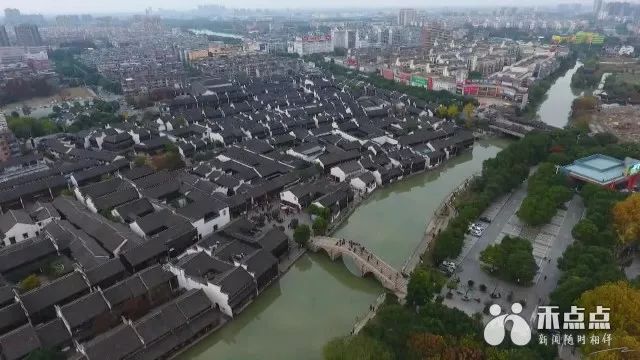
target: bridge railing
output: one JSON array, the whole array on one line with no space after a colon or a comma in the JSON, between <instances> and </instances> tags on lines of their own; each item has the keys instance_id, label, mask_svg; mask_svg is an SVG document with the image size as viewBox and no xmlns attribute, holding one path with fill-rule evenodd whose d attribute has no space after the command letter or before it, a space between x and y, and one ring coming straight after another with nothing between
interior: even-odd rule
<instances>
[{"instance_id":1,"label":"bridge railing","mask_svg":"<svg viewBox=\"0 0 640 360\"><path fill-rule=\"evenodd\" d=\"M387 282L384 287L391 287L391 290L404 293L406 290L407 281L398 270L393 267L367 248L359 244L355 243L350 244L347 240L344 244L339 244L340 239L325 237L314 237L310 245L317 250L322 247L326 248L338 248L342 253L347 253L356 260L362 261L382 276L381 282ZM359 246L363 249L361 251L357 250Z\"/></svg>"}]
</instances>

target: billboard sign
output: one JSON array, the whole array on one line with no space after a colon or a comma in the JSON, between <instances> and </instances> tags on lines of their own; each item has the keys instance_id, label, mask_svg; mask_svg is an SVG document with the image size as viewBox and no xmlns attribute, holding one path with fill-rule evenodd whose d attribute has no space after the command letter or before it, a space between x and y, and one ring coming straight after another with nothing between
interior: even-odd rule
<instances>
[{"instance_id":1,"label":"billboard sign","mask_svg":"<svg viewBox=\"0 0 640 360\"><path fill-rule=\"evenodd\" d=\"M427 79L426 79L422 77L413 75L411 78L410 82L411 86L422 87L427 87Z\"/></svg>"}]
</instances>

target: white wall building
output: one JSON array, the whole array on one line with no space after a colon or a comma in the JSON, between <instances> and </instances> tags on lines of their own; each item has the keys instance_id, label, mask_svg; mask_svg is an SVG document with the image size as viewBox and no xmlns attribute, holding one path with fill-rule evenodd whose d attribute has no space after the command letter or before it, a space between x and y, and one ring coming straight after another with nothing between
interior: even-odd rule
<instances>
[{"instance_id":1,"label":"white wall building","mask_svg":"<svg viewBox=\"0 0 640 360\"><path fill-rule=\"evenodd\" d=\"M350 184L355 190L361 193L370 193L374 191L377 187L377 182L375 177L372 173L368 172L364 172L364 173L358 176L351 179Z\"/></svg>"},{"instance_id":2,"label":"white wall building","mask_svg":"<svg viewBox=\"0 0 640 360\"><path fill-rule=\"evenodd\" d=\"M297 37L293 43L293 47L288 51L291 53L296 53L300 56L304 56L319 53L328 53L333 52L333 45L331 35L321 35L319 36L311 36Z\"/></svg>"},{"instance_id":3,"label":"white wall building","mask_svg":"<svg viewBox=\"0 0 640 360\"><path fill-rule=\"evenodd\" d=\"M9 210L0 217L0 228L3 246L9 246L34 237L39 234L40 228L24 210Z\"/></svg>"}]
</instances>

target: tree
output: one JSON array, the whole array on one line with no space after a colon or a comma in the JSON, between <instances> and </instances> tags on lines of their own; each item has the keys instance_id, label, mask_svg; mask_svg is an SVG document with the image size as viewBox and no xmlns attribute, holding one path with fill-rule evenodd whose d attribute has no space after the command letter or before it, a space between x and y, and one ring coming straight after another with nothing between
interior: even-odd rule
<instances>
[{"instance_id":1,"label":"tree","mask_svg":"<svg viewBox=\"0 0 640 360\"><path fill-rule=\"evenodd\" d=\"M134 165L137 167L145 165L147 162L147 157L143 155L139 155L135 157L134 161Z\"/></svg>"},{"instance_id":2,"label":"tree","mask_svg":"<svg viewBox=\"0 0 640 360\"><path fill-rule=\"evenodd\" d=\"M576 224L572 230L572 235L575 239L580 241L586 244L594 244L598 239L599 229L591 220L587 219L582 219Z\"/></svg>"},{"instance_id":3,"label":"tree","mask_svg":"<svg viewBox=\"0 0 640 360\"><path fill-rule=\"evenodd\" d=\"M447 118L452 119L456 118L459 114L460 113L457 105L453 104L449 105L446 112Z\"/></svg>"},{"instance_id":4,"label":"tree","mask_svg":"<svg viewBox=\"0 0 640 360\"><path fill-rule=\"evenodd\" d=\"M523 201L520 208L517 213L518 217L527 224L532 226L536 226L548 223L556 213L559 206L570 199L572 194L566 185L564 176L556 173L555 165L548 163L543 163L539 167L535 174L530 177L528 184L528 192L527 196Z\"/></svg>"},{"instance_id":5,"label":"tree","mask_svg":"<svg viewBox=\"0 0 640 360\"><path fill-rule=\"evenodd\" d=\"M582 294L578 302L579 306L585 308L585 313L592 313L596 311L597 306L602 306L610 309L609 316L611 330L605 332L611 332L612 345L602 344L595 345L589 342L584 347L583 354L589 354L594 351L622 347L627 347L630 349L640 349L640 290L631 287L629 283L624 281L620 281L613 283L604 284ZM621 359L621 357L598 357L598 359ZM600 335L597 330L595 333Z\"/></svg>"},{"instance_id":6,"label":"tree","mask_svg":"<svg viewBox=\"0 0 640 360\"><path fill-rule=\"evenodd\" d=\"M393 359L392 353L388 350L384 344L367 336L361 335L337 338L333 339L324 346L323 353L325 360L389 360Z\"/></svg>"},{"instance_id":7,"label":"tree","mask_svg":"<svg viewBox=\"0 0 640 360\"><path fill-rule=\"evenodd\" d=\"M293 235L295 242L299 244L301 247L306 245L308 243L311 233L311 231L308 225L305 224L301 224L296 227Z\"/></svg>"},{"instance_id":8,"label":"tree","mask_svg":"<svg viewBox=\"0 0 640 360\"><path fill-rule=\"evenodd\" d=\"M439 358L446 347L446 343L443 336L426 333L411 334L408 340L408 346L410 354L417 359L424 359Z\"/></svg>"},{"instance_id":9,"label":"tree","mask_svg":"<svg viewBox=\"0 0 640 360\"><path fill-rule=\"evenodd\" d=\"M314 235L319 236L321 236L325 234L327 230L328 226L328 223L326 219L325 221L325 218L318 216L312 224Z\"/></svg>"},{"instance_id":10,"label":"tree","mask_svg":"<svg viewBox=\"0 0 640 360\"><path fill-rule=\"evenodd\" d=\"M168 153L179 153L178 147L176 144L172 143L167 143L164 147L165 152Z\"/></svg>"},{"instance_id":11,"label":"tree","mask_svg":"<svg viewBox=\"0 0 640 360\"><path fill-rule=\"evenodd\" d=\"M407 295L407 303L417 306L421 306L431 301L436 293L438 293L444 284L444 279L435 272L433 271L427 271L423 269L417 269L412 274L408 282Z\"/></svg>"},{"instance_id":12,"label":"tree","mask_svg":"<svg viewBox=\"0 0 640 360\"><path fill-rule=\"evenodd\" d=\"M31 274L22 280L19 285L20 289L24 292L34 289L40 286L41 282L37 275L33 274Z\"/></svg>"},{"instance_id":13,"label":"tree","mask_svg":"<svg viewBox=\"0 0 640 360\"><path fill-rule=\"evenodd\" d=\"M331 212L329 208L315 205L316 204L311 204L308 208L309 213L316 216L321 217L328 221L329 221L331 216Z\"/></svg>"},{"instance_id":14,"label":"tree","mask_svg":"<svg viewBox=\"0 0 640 360\"><path fill-rule=\"evenodd\" d=\"M465 125L468 129L469 128L473 127L473 114L475 110L475 106L471 103L467 103L463 108L462 113L464 115L465 121Z\"/></svg>"},{"instance_id":15,"label":"tree","mask_svg":"<svg viewBox=\"0 0 640 360\"><path fill-rule=\"evenodd\" d=\"M567 248L558 262L558 268L564 272L560 280L556 289L551 293L551 303L558 305L563 309L568 309L570 305L574 304L583 292L605 283L618 280L624 278L624 275L617 264L612 251L604 247L599 246L585 245L578 241Z\"/></svg>"},{"instance_id":16,"label":"tree","mask_svg":"<svg viewBox=\"0 0 640 360\"><path fill-rule=\"evenodd\" d=\"M440 105L436 110L436 116L440 118L445 118L447 115L447 107L444 105Z\"/></svg>"},{"instance_id":17,"label":"tree","mask_svg":"<svg viewBox=\"0 0 640 360\"><path fill-rule=\"evenodd\" d=\"M60 130L56 124L51 119L45 118L36 119L28 117L10 117L7 122L9 127L17 138L26 139L32 137L38 137L56 133Z\"/></svg>"},{"instance_id":18,"label":"tree","mask_svg":"<svg viewBox=\"0 0 640 360\"><path fill-rule=\"evenodd\" d=\"M184 167L184 163L179 153L171 151L164 154L153 157L151 161L156 170L164 170L162 169L175 170Z\"/></svg>"},{"instance_id":19,"label":"tree","mask_svg":"<svg viewBox=\"0 0 640 360\"><path fill-rule=\"evenodd\" d=\"M527 284L532 280L537 270L537 266L532 253L533 249L531 243L527 240L516 237L505 236L499 244L489 246L481 252L480 258L483 263L483 267L490 272L494 272L500 277L510 281L522 284Z\"/></svg>"},{"instance_id":20,"label":"tree","mask_svg":"<svg viewBox=\"0 0 640 360\"><path fill-rule=\"evenodd\" d=\"M613 213L614 227L618 235L620 243L624 246L628 246L639 241L640 239L640 193L634 193L622 201L617 203L613 208Z\"/></svg>"},{"instance_id":21,"label":"tree","mask_svg":"<svg viewBox=\"0 0 640 360\"><path fill-rule=\"evenodd\" d=\"M475 80L483 79L482 78L482 73L478 71L472 71L468 73L468 79Z\"/></svg>"}]
</instances>

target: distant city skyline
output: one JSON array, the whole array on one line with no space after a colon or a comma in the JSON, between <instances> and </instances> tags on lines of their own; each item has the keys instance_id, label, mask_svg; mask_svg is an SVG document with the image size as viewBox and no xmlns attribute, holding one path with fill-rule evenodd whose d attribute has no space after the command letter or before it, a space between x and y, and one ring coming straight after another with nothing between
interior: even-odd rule
<instances>
[{"instance_id":1,"label":"distant city skyline","mask_svg":"<svg viewBox=\"0 0 640 360\"><path fill-rule=\"evenodd\" d=\"M445 7L440 3L426 3L420 0L397 0L393 2L386 0L326 0L321 3L307 3L296 0L279 0L268 2L268 8L263 0L244 0L207 2L202 0L184 0L177 2L173 0L120 0L79 2L75 0L58 0L53 2L48 0L4 0L0 2L0 8L16 8L25 13L58 14L103 13L119 13L142 12L147 8L183 11L194 9L201 5L220 5L230 8L256 8L263 9L267 8L278 9L290 8L294 9L369 8L389 8L412 7L420 8L433 7ZM549 0L527 0L523 1L509 0L493 0L488 2L473 0L455 0L446 2L446 6L453 7L463 6L470 7L507 6L552 6L560 2ZM592 1L576 1L566 0L559 3L579 3L592 5Z\"/></svg>"}]
</instances>

